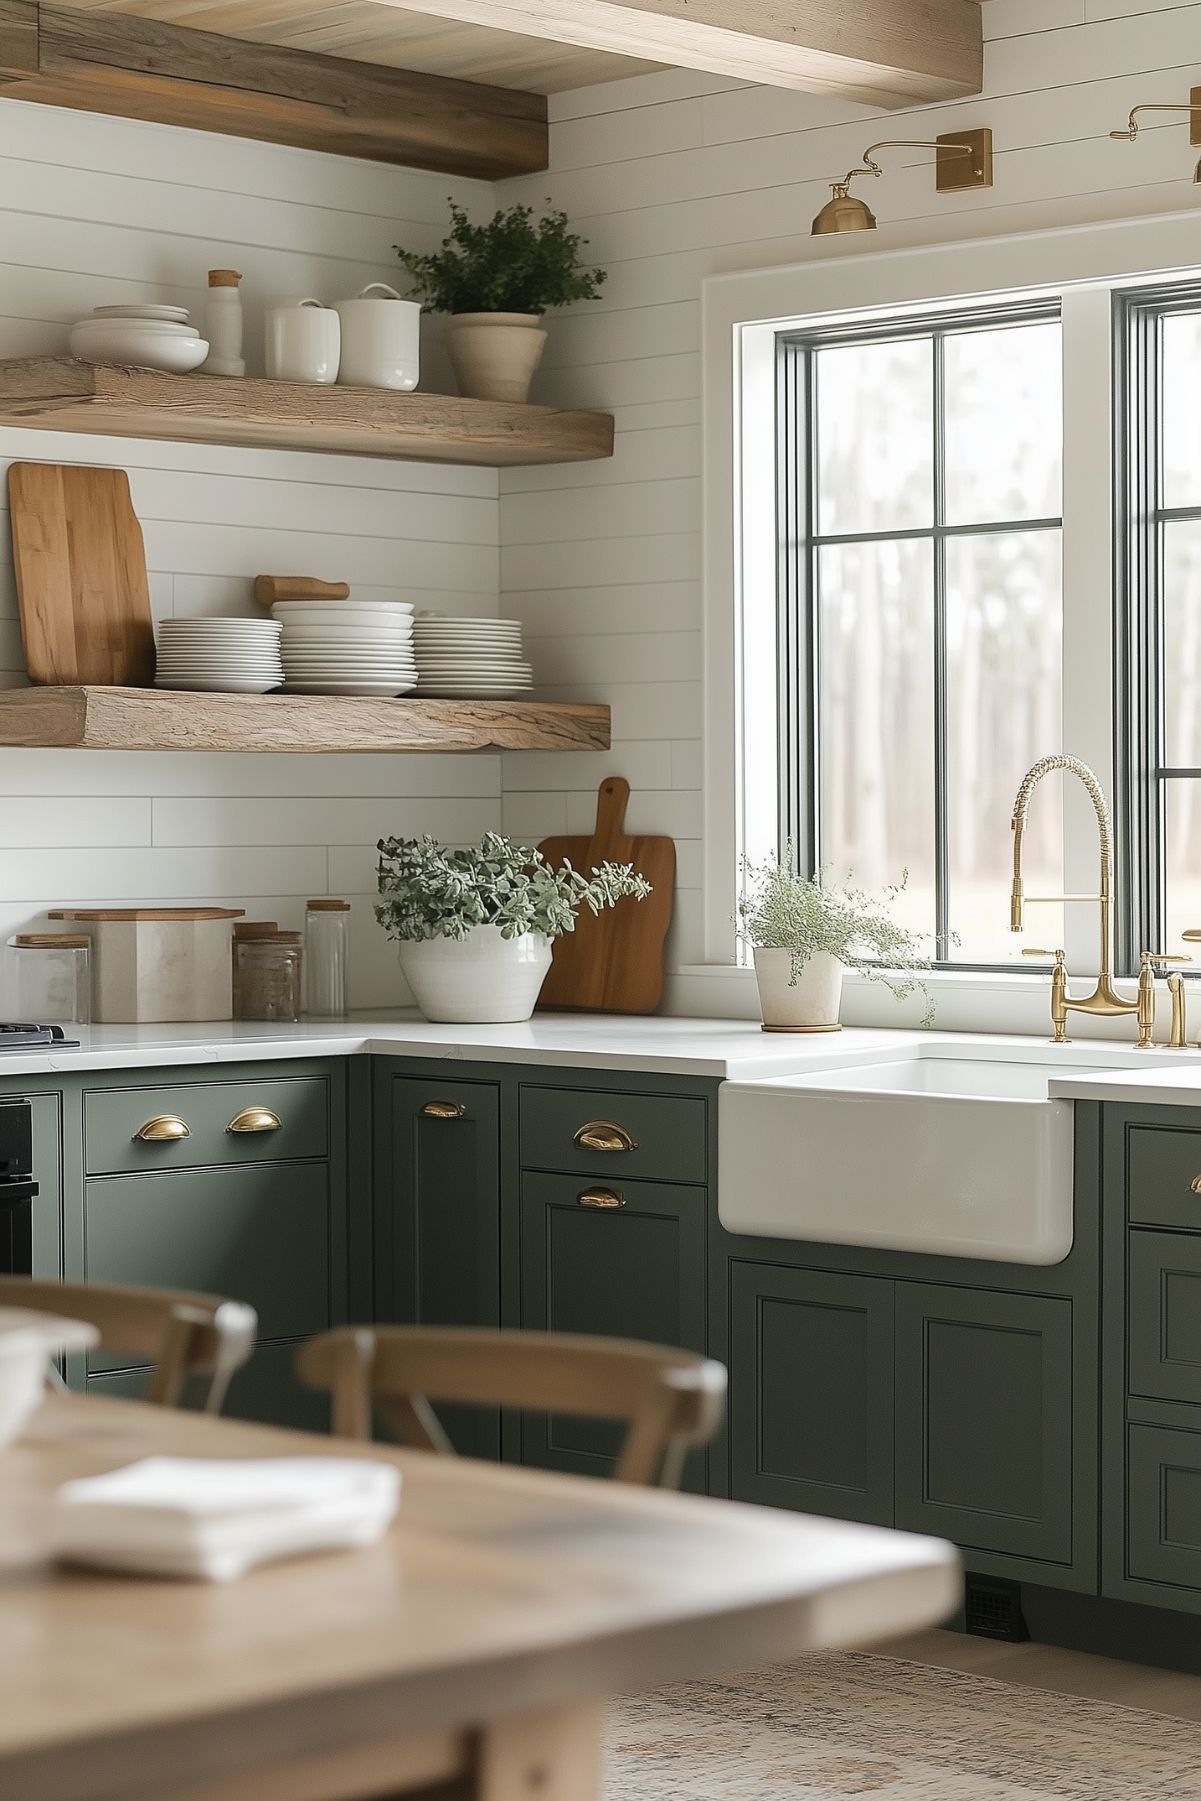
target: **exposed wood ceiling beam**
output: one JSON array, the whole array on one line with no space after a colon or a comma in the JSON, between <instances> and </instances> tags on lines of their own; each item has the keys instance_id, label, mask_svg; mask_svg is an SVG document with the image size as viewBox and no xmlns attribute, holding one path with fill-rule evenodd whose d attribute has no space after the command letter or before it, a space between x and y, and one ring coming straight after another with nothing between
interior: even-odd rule
<instances>
[{"instance_id":1,"label":"exposed wood ceiling beam","mask_svg":"<svg viewBox=\"0 0 1201 1801\"><path fill-rule=\"evenodd\" d=\"M959 0L382 0L406 10L585 47L717 73L767 85L818 92L883 106L931 102L980 92L983 76L982 24L979 6Z\"/></svg>"},{"instance_id":2,"label":"exposed wood ceiling beam","mask_svg":"<svg viewBox=\"0 0 1201 1801\"><path fill-rule=\"evenodd\" d=\"M37 4L37 0L0 0L0 92L8 97L280 143L488 180L541 171L549 164L545 100L539 95L234 39L138 17Z\"/></svg>"}]
</instances>

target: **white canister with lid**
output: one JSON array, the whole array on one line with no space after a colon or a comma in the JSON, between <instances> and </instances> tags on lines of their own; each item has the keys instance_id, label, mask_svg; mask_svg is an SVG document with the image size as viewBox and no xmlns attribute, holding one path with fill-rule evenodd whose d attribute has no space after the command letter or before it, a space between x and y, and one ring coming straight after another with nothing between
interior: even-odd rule
<instances>
[{"instance_id":1,"label":"white canister with lid","mask_svg":"<svg viewBox=\"0 0 1201 1801\"><path fill-rule=\"evenodd\" d=\"M301 299L278 299L268 306L265 322L265 351L266 371L269 378L327 385L336 382L339 367L341 328L339 314L311 296Z\"/></svg>"},{"instance_id":2,"label":"white canister with lid","mask_svg":"<svg viewBox=\"0 0 1201 1801\"><path fill-rule=\"evenodd\" d=\"M418 386L419 368L420 304L405 299L384 282L369 283L357 296L334 303L341 322L341 355L338 383L410 391Z\"/></svg>"},{"instance_id":3,"label":"white canister with lid","mask_svg":"<svg viewBox=\"0 0 1201 1801\"><path fill-rule=\"evenodd\" d=\"M205 308L205 335L210 346L209 354L201 368L204 373L233 377L244 377L246 370L243 349L243 317L240 291L241 273L228 269L217 269L208 271L208 291Z\"/></svg>"},{"instance_id":4,"label":"white canister with lid","mask_svg":"<svg viewBox=\"0 0 1201 1801\"><path fill-rule=\"evenodd\" d=\"M243 915L243 909L167 907L153 908L63 910L50 913L49 918L70 921L92 939L93 1017L96 1023L152 1023L229 1020L232 1016L232 922Z\"/></svg>"}]
</instances>

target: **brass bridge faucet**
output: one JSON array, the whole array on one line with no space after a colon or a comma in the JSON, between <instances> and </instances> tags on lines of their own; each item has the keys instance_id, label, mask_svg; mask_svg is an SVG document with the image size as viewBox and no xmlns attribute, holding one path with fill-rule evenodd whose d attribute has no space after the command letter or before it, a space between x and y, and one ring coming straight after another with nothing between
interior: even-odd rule
<instances>
[{"instance_id":1,"label":"brass bridge faucet","mask_svg":"<svg viewBox=\"0 0 1201 1801\"><path fill-rule=\"evenodd\" d=\"M1113 877L1112 825L1106 800L1095 773L1079 759L1058 753L1039 759L1024 776L1016 797L1012 817L1013 843L1013 878L1011 900L1011 930L1016 933L1023 929L1023 906L1030 904L1088 903L1098 905L1100 932L1099 976L1094 992L1077 1000L1068 995L1063 953L1056 953L1056 968L1052 991L1052 1014L1055 1043L1067 1043L1066 1022L1070 1011L1106 1017L1140 1013L1139 998L1124 999L1113 987L1111 956L1112 889ZM1099 846L1099 886L1097 894L1025 897L1022 878L1022 848L1028 810L1032 792L1045 775L1058 770L1074 775L1085 787L1097 819Z\"/></svg>"}]
</instances>

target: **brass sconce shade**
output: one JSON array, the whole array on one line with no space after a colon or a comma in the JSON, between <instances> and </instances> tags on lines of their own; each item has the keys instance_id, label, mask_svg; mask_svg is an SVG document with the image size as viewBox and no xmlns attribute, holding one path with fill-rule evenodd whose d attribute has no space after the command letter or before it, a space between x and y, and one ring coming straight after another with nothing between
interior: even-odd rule
<instances>
[{"instance_id":1,"label":"brass sconce shade","mask_svg":"<svg viewBox=\"0 0 1201 1801\"><path fill-rule=\"evenodd\" d=\"M1117 141L1135 141L1139 133L1139 115L1150 112L1159 113L1188 114L1190 118L1190 142L1194 147L1201 144L1201 87L1195 87L1191 90L1189 103L1140 103L1130 111L1126 128L1109 132L1110 138ZM1193 184L1201 184L1201 159L1194 170Z\"/></svg>"},{"instance_id":2,"label":"brass sconce shade","mask_svg":"<svg viewBox=\"0 0 1201 1801\"><path fill-rule=\"evenodd\" d=\"M824 235L877 229L877 220L866 204L850 193L850 182L861 176L882 176L883 170L874 159L876 152L896 148L923 148L936 150L936 187L939 192L992 187L992 133L988 128L941 136L931 141L908 140L875 142L863 153L862 166L851 170L842 181L831 184L831 197L816 216L811 227L812 235Z\"/></svg>"}]
</instances>

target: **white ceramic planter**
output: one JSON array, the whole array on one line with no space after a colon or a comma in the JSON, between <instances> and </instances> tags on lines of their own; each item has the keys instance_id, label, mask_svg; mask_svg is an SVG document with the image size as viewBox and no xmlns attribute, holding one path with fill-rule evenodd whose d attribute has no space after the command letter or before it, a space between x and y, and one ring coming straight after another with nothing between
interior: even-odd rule
<instances>
[{"instance_id":1,"label":"white ceramic planter","mask_svg":"<svg viewBox=\"0 0 1201 1801\"><path fill-rule=\"evenodd\" d=\"M423 1014L431 1021L461 1023L505 1023L529 1020L552 960L551 940L533 933L505 940L495 925L474 926L465 940L457 941L441 937L399 944L401 969Z\"/></svg>"},{"instance_id":2,"label":"white ceramic planter","mask_svg":"<svg viewBox=\"0 0 1201 1801\"><path fill-rule=\"evenodd\" d=\"M786 949L768 949L755 947L754 962L764 1029L780 1031L838 1031L844 967L840 960L828 953L813 953L797 971L794 983L792 953Z\"/></svg>"},{"instance_id":3,"label":"white ceramic planter","mask_svg":"<svg viewBox=\"0 0 1201 1801\"><path fill-rule=\"evenodd\" d=\"M471 313L452 316L446 331L446 344L461 395L472 398L522 404L528 400L531 382L543 352L547 334L540 328L542 316L506 313Z\"/></svg>"}]
</instances>

